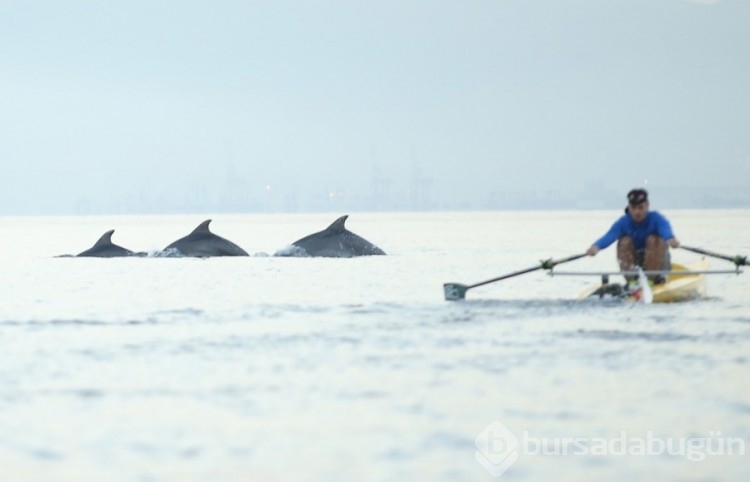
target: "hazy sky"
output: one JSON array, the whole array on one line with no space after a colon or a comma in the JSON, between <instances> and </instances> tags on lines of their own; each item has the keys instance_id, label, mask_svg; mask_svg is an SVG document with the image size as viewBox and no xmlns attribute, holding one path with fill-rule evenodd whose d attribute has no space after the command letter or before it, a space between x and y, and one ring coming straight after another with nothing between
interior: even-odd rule
<instances>
[{"instance_id":1,"label":"hazy sky","mask_svg":"<svg viewBox=\"0 0 750 482\"><path fill-rule=\"evenodd\" d=\"M140 1L0 1L0 214L238 211L345 211L373 209L444 209L572 205L606 208L623 203L625 191L646 181L654 197L671 206L729 198L750 204L750 0L522 0Z\"/></svg>"}]
</instances>

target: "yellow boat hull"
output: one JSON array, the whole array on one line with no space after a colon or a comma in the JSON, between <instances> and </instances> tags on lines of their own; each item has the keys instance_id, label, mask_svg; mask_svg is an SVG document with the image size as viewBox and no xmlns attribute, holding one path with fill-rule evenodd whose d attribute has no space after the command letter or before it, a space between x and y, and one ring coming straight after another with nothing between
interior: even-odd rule
<instances>
[{"instance_id":1,"label":"yellow boat hull","mask_svg":"<svg viewBox=\"0 0 750 482\"><path fill-rule=\"evenodd\" d=\"M651 287L652 293L652 302L657 303L666 303L686 301L695 299L705 297L707 292L705 274L680 274L679 271L704 271L708 269L709 264L707 260L703 259L697 262L686 264L682 264L672 263L672 270L678 272L668 275L665 283ZM599 285L588 289L579 295L579 299L584 299L590 297L602 287ZM627 296L625 299L629 301L636 301L640 298L636 296Z\"/></svg>"},{"instance_id":2,"label":"yellow boat hull","mask_svg":"<svg viewBox=\"0 0 750 482\"><path fill-rule=\"evenodd\" d=\"M703 297L707 295L706 278L706 274L683 274L675 273L668 276L667 282L661 285L654 286L652 289L653 297L653 302L674 302L685 301ZM709 263L705 259L698 262L684 265L678 264L673 264L672 269L676 271L700 271L708 269Z\"/></svg>"}]
</instances>

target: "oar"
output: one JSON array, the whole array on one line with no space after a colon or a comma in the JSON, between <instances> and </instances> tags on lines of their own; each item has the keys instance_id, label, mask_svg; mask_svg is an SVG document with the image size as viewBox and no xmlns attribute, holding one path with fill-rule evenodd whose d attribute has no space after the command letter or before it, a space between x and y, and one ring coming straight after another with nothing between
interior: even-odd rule
<instances>
[{"instance_id":1,"label":"oar","mask_svg":"<svg viewBox=\"0 0 750 482\"><path fill-rule=\"evenodd\" d=\"M576 260L588 255L584 253L575 255L558 260L554 260L550 259L542 261L540 265L529 268L470 285L465 285L457 283L444 283L444 292L446 300L460 300L465 298L466 292L470 289L498 281L510 278L531 272L542 269L551 270L554 266Z\"/></svg>"},{"instance_id":2,"label":"oar","mask_svg":"<svg viewBox=\"0 0 750 482\"><path fill-rule=\"evenodd\" d=\"M733 263L738 267L748 265L747 256L741 256L737 255L733 257L708 251L700 248L691 247L683 245L680 245L681 248L686 250L705 255L729 261Z\"/></svg>"}]
</instances>

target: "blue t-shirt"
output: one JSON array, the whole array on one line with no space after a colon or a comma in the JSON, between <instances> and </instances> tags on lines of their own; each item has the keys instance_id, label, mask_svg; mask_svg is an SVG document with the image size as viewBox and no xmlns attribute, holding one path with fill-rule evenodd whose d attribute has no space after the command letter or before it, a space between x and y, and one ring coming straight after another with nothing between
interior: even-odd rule
<instances>
[{"instance_id":1,"label":"blue t-shirt","mask_svg":"<svg viewBox=\"0 0 750 482\"><path fill-rule=\"evenodd\" d=\"M660 236L663 240L668 240L674 237L669 221L662 215L656 211L649 211L645 219L641 222L637 223L631 218L629 214L625 214L614 223L608 232L594 243L599 249L604 249L624 236L628 236L632 238L636 249L641 250L645 248L646 238L653 234Z\"/></svg>"}]
</instances>

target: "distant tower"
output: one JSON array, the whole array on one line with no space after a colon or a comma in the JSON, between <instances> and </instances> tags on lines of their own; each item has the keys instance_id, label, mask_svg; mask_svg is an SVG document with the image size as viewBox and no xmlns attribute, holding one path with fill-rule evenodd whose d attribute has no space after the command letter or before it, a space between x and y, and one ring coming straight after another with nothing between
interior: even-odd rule
<instances>
[{"instance_id":1,"label":"distant tower","mask_svg":"<svg viewBox=\"0 0 750 482\"><path fill-rule=\"evenodd\" d=\"M431 187L433 182L431 178L423 176L419 167L415 162L412 162L411 184L409 194L409 205L411 210L422 210L429 209L431 205L430 196Z\"/></svg>"},{"instance_id":2,"label":"distant tower","mask_svg":"<svg viewBox=\"0 0 750 482\"><path fill-rule=\"evenodd\" d=\"M386 209L392 205L391 194L391 188L392 182L390 178L385 177L382 173L378 164L373 163L371 179L371 209L377 211Z\"/></svg>"},{"instance_id":3,"label":"distant tower","mask_svg":"<svg viewBox=\"0 0 750 482\"><path fill-rule=\"evenodd\" d=\"M226 168L226 176L222 198L222 208L225 210L242 212L247 211L248 203L249 188L247 182L240 175L233 163L227 161Z\"/></svg>"}]
</instances>

